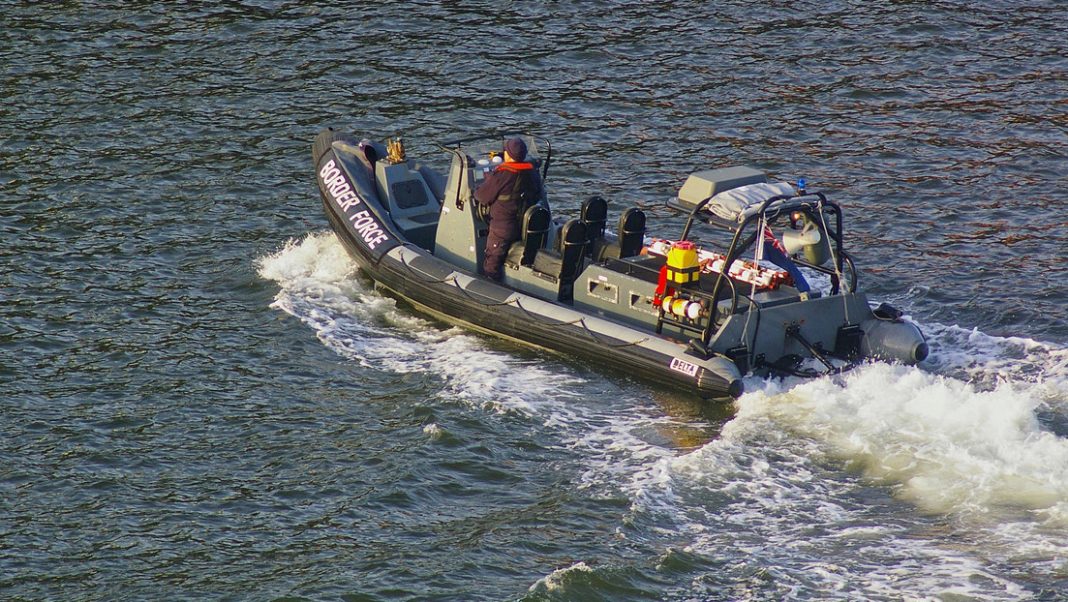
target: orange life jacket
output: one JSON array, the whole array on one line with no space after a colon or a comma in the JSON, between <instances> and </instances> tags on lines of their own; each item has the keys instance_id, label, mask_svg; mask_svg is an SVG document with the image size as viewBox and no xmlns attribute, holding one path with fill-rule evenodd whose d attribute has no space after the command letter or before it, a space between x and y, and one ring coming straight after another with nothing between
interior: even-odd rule
<instances>
[{"instance_id":1,"label":"orange life jacket","mask_svg":"<svg viewBox=\"0 0 1068 602\"><path fill-rule=\"evenodd\" d=\"M520 171L529 170L534 168L533 164L528 162L504 162L496 168L499 171L509 171L517 174Z\"/></svg>"}]
</instances>

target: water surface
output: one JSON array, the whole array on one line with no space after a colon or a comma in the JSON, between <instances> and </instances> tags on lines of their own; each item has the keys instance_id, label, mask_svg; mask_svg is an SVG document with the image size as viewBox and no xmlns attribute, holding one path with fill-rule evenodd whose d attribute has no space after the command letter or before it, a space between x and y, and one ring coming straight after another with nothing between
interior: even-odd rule
<instances>
[{"instance_id":1,"label":"water surface","mask_svg":"<svg viewBox=\"0 0 1068 602\"><path fill-rule=\"evenodd\" d=\"M1068 61L1063 52L1068 10L1055 2L931 3L346 3L231 2L215 6L2 2L0 6L0 228L6 241L0 262L0 594L13 599L682 600L1057 600L1065 588L1068 508L1068 335L1064 211L1068 206ZM693 170L745 163L788 181L801 177L844 205L864 290L905 309L930 337L933 357L917 369L873 364L838 380L747 382L750 392L730 407L709 407L579 361L538 353L431 322L373 291L328 231L311 175L310 141L330 125L377 138L404 135L410 155L444 166L433 142L503 126L533 130L553 140L553 209L572 215L589 194L647 206L658 227L682 227L677 218L657 208Z\"/></svg>"}]
</instances>

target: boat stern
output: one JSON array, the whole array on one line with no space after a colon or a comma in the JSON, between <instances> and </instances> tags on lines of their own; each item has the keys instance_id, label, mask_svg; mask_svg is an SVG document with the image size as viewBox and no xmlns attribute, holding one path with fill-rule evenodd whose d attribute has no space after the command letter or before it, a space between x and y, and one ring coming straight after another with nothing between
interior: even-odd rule
<instances>
[{"instance_id":1,"label":"boat stern","mask_svg":"<svg viewBox=\"0 0 1068 602\"><path fill-rule=\"evenodd\" d=\"M773 305L753 306L749 310L734 314L725 322L711 342L711 349L732 359L742 371L800 373L797 368L804 359L812 358L823 364L826 372L839 371L867 358L915 364L926 358L929 350L922 334L915 325L901 318L900 313L882 316L873 312L863 294L853 293L805 299L796 298ZM814 375L809 371L803 375Z\"/></svg>"}]
</instances>

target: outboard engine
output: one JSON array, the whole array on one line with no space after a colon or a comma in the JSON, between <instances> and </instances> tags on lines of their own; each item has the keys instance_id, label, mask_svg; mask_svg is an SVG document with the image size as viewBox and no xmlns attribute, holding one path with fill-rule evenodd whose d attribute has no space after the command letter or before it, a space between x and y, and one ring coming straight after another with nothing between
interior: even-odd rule
<instances>
[{"instance_id":1,"label":"outboard engine","mask_svg":"<svg viewBox=\"0 0 1068 602\"><path fill-rule=\"evenodd\" d=\"M783 243L790 255L801 253L806 261L813 265L824 265L831 257L829 238L818 224L807 215L803 215L797 219L798 229L785 229L782 236Z\"/></svg>"}]
</instances>

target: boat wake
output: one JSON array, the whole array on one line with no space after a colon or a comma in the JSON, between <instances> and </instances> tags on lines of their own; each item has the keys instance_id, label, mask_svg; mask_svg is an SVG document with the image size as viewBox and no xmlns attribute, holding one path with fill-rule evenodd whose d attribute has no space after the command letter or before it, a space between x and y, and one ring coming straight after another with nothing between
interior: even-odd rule
<instances>
[{"instance_id":1,"label":"boat wake","mask_svg":"<svg viewBox=\"0 0 1068 602\"><path fill-rule=\"evenodd\" d=\"M1028 574L1061 575L1068 542L1068 438L1058 433L1068 422L1068 349L1023 338L998 338L956 327L925 323L933 356L919 368L884 364L865 365L843 375L812 380L748 380L733 417L720 427L693 413L674 412L645 386L577 372L568 364L496 347L485 339L415 317L356 277L355 266L331 233L315 233L258 262L260 275L281 285L273 306L309 324L327 347L369 369L431 375L438 399L525 417L549 430L582 466L579 486L598 494L626 496L632 506L620 520L621 537L647 524L660 535L659 548L727 560L721 576L695 579L690 594L752 579L756 590L789 600L832 596L883 599L953 595L1015 600L1027 595ZM759 577L767 566L777 567L774 577Z\"/></svg>"},{"instance_id":2,"label":"boat wake","mask_svg":"<svg viewBox=\"0 0 1068 602\"><path fill-rule=\"evenodd\" d=\"M281 285L272 307L294 316L312 328L326 347L368 369L404 374L421 373L437 380L433 395L447 402L460 402L482 409L525 416L554 431L564 447L573 450L590 463L579 485L586 488L617 486L620 479L635 483L629 489L637 489L650 478L644 471L657 469L652 460L672 458L683 448L694 448L710 439L707 425L698 424L692 417L666 415L655 395L638 385L601 379L592 382L573 372L566 363L546 363L544 357L526 358L513 347L503 352L490 347L494 343L457 328L444 328L397 307L394 300L374 292L369 283L357 277L356 266L331 232L321 232L287 243L283 249L258 261L259 275Z\"/></svg>"},{"instance_id":3,"label":"boat wake","mask_svg":"<svg viewBox=\"0 0 1068 602\"><path fill-rule=\"evenodd\" d=\"M277 282L281 288L272 306L296 317L314 329L322 343L340 355L372 370L384 370L400 374L424 373L440 380L437 393L439 397L464 401L503 412L533 413L532 402L544 395L566 396L568 387L579 381L577 377L546 369L535 362L492 351L477 337L457 328L439 329L429 321L397 308L395 301L375 292L368 282L358 279L355 265L331 232L313 233L298 241L291 241L280 251L261 259L258 265L260 276Z\"/></svg>"},{"instance_id":4,"label":"boat wake","mask_svg":"<svg viewBox=\"0 0 1068 602\"><path fill-rule=\"evenodd\" d=\"M709 556L740 558L736 572L743 575L765 566L798 567L779 576L778 595L805 599L835 591L872 599L955 595L983 599L1015 600L1030 594L1024 586L1036 573L1059 579L1068 547L1068 439L1056 432L1068 399L1066 349L1025 339L992 337L960 328L925 324L940 362L925 369L874 363L833 379L746 382L749 392L736 402L737 412L718 438L692 453L662 461L661 477L638 492L635 511L671 521L687 536L686 549ZM1043 422L1042 411L1053 417Z\"/></svg>"}]
</instances>

